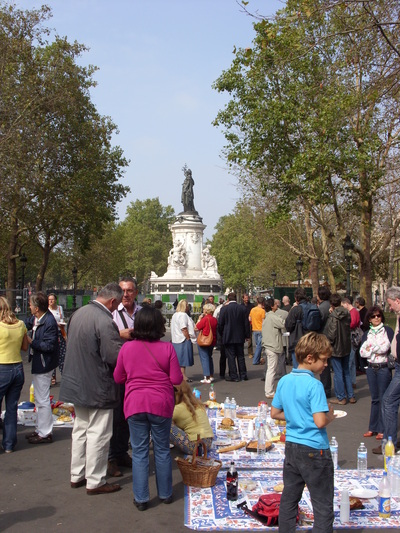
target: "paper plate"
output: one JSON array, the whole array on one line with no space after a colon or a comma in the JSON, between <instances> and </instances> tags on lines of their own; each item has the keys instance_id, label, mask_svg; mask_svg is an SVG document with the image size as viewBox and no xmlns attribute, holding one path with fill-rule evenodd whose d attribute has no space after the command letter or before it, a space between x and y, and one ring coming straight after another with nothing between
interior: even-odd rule
<instances>
[{"instance_id":1,"label":"paper plate","mask_svg":"<svg viewBox=\"0 0 400 533\"><path fill-rule=\"evenodd\" d=\"M342 410L334 410L333 412L336 418L341 418L347 416L347 412Z\"/></svg>"},{"instance_id":2,"label":"paper plate","mask_svg":"<svg viewBox=\"0 0 400 533\"><path fill-rule=\"evenodd\" d=\"M356 489L351 491L351 496L362 499L370 499L374 498L378 495L378 491L377 490L367 489Z\"/></svg>"}]
</instances>

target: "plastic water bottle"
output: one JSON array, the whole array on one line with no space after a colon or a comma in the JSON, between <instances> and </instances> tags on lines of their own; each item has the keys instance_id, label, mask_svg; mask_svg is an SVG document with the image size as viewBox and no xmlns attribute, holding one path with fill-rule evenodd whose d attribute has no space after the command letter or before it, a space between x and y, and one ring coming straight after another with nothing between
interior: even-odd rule
<instances>
[{"instance_id":1,"label":"plastic water bottle","mask_svg":"<svg viewBox=\"0 0 400 533\"><path fill-rule=\"evenodd\" d=\"M264 456L266 452L265 447L266 447L266 443L265 430L263 422L261 422L259 428L257 435L257 455L260 456Z\"/></svg>"},{"instance_id":2,"label":"plastic water bottle","mask_svg":"<svg viewBox=\"0 0 400 533\"><path fill-rule=\"evenodd\" d=\"M265 436L267 441L271 441L273 437L273 436L270 425L266 422L265 421L265 425L263 421L265 433Z\"/></svg>"},{"instance_id":3,"label":"plastic water bottle","mask_svg":"<svg viewBox=\"0 0 400 533\"><path fill-rule=\"evenodd\" d=\"M341 523L345 523L349 521L350 517L350 508L349 493L347 489L343 489L341 494L340 509L340 521Z\"/></svg>"},{"instance_id":4,"label":"plastic water bottle","mask_svg":"<svg viewBox=\"0 0 400 533\"><path fill-rule=\"evenodd\" d=\"M334 436L333 436L330 442L330 447L334 469L336 470L338 466L338 442Z\"/></svg>"},{"instance_id":5,"label":"plastic water bottle","mask_svg":"<svg viewBox=\"0 0 400 533\"><path fill-rule=\"evenodd\" d=\"M224 417L227 418L232 418L231 415L231 405L229 397L227 396L224 402Z\"/></svg>"},{"instance_id":6,"label":"plastic water bottle","mask_svg":"<svg viewBox=\"0 0 400 533\"><path fill-rule=\"evenodd\" d=\"M193 390L193 393L196 398L200 400L201 400L201 391L195 387Z\"/></svg>"},{"instance_id":7,"label":"plastic water bottle","mask_svg":"<svg viewBox=\"0 0 400 533\"><path fill-rule=\"evenodd\" d=\"M232 398L231 403L231 417L233 420L237 418L237 403L235 399L236 398Z\"/></svg>"},{"instance_id":8,"label":"plastic water bottle","mask_svg":"<svg viewBox=\"0 0 400 533\"><path fill-rule=\"evenodd\" d=\"M33 383L31 383L30 390L30 400L28 400L32 403L35 403L34 391L34 387Z\"/></svg>"},{"instance_id":9,"label":"plastic water bottle","mask_svg":"<svg viewBox=\"0 0 400 533\"><path fill-rule=\"evenodd\" d=\"M384 471L379 487L378 495L379 495L378 507L379 511L379 517L384 518L390 518L391 507L390 494L390 486L386 471Z\"/></svg>"},{"instance_id":10,"label":"plastic water bottle","mask_svg":"<svg viewBox=\"0 0 400 533\"><path fill-rule=\"evenodd\" d=\"M227 499L231 501L236 501L238 498L238 473L233 461L232 460L230 468L227 473L226 479L227 483Z\"/></svg>"},{"instance_id":11,"label":"plastic water bottle","mask_svg":"<svg viewBox=\"0 0 400 533\"><path fill-rule=\"evenodd\" d=\"M395 454L395 450L393 442L391 436L388 436L388 440L385 446L384 451L384 468L387 473L388 471L388 466L390 462Z\"/></svg>"},{"instance_id":12,"label":"plastic water bottle","mask_svg":"<svg viewBox=\"0 0 400 533\"><path fill-rule=\"evenodd\" d=\"M215 384L211 383L209 393L209 400L212 401L216 401L216 393L214 389L214 385Z\"/></svg>"},{"instance_id":13,"label":"plastic water bottle","mask_svg":"<svg viewBox=\"0 0 400 533\"><path fill-rule=\"evenodd\" d=\"M367 473L367 449L364 443L360 443L360 445L357 452L357 465L358 473L360 477L365 477Z\"/></svg>"}]
</instances>

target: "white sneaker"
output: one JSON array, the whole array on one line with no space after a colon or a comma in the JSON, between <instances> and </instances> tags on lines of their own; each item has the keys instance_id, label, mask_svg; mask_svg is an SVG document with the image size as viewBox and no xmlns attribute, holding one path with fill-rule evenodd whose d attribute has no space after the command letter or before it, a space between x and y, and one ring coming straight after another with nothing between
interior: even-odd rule
<instances>
[{"instance_id":1,"label":"white sneaker","mask_svg":"<svg viewBox=\"0 0 400 533\"><path fill-rule=\"evenodd\" d=\"M205 377L204 378L204 379L199 382L205 384L210 384L211 382L210 380Z\"/></svg>"},{"instance_id":2,"label":"white sneaker","mask_svg":"<svg viewBox=\"0 0 400 533\"><path fill-rule=\"evenodd\" d=\"M210 378L210 382L214 382L214 377L210 377L209 380Z\"/></svg>"}]
</instances>

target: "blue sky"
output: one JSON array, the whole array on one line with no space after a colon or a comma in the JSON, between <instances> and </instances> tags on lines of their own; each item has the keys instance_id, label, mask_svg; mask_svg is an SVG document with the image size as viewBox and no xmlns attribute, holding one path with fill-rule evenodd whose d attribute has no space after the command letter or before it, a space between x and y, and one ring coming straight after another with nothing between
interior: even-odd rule
<instances>
[{"instance_id":1,"label":"blue sky","mask_svg":"<svg viewBox=\"0 0 400 533\"><path fill-rule=\"evenodd\" d=\"M181 211L180 194L184 176L181 169L185 163L191 168L195 182L195 206L206 225L205 237L210 239L219 217L230 213L239 197L234 177L229 174L221 154L225 141L222 131L212 126L212 121L228 99L211 88L212 84L234 59L233 48L250 46L254 37L253 19L245 14L236 0L50 0L46 2L34 0L15 0L16 5L23 9L39 8L44 2L52 8L53 16L47 24L58 34L87 45L91 50L82 56L82 63L96 65L100 69L94 76L99 85L92 91L92 98L100 113L111 117L121 131L114 141L123 148L125 157L131 161L123 182L131 187L131 192L119 206L119 218L124 219L127 205L135 200L158 197L163 205L172 205L177 213ZM248 8L265 16L271 16L285 4L280 0L250 0Z\"/></svg>"}]
</instances>

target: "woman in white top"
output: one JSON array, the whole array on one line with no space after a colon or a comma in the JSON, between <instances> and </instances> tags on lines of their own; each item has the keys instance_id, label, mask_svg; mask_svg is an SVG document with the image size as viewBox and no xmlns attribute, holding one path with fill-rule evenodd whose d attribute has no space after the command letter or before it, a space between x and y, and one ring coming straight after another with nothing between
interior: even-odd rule
<instances>
[{"instance_id":1,"label":"woman in white top","mask_svg":"<svg viewBox=\"0 0 400 533\"><path fill-rule=\"evenodd\" d=\"M49 311L53 314L54 318L55 318L59 328L59 341L60 345L59 366L60 373L62 374L63 370L64 363L66 350L66 342L65 319L63 310L62 306L57 304L57 298L55 294L51 293L48 296ZM56 368L54 370L51 382L52 386L56 384Z\"/></svg>"},{"instance_id":2,"label":"woman in white top","mask_svg":"<svg viewBox=\"0 0 400 533\"><path fill-rule=\"evenodd\" d=\"M193 320L188 316L187 312L189 308L187 301L188 300L182 299L178 304L175 312L171 320L171 341L176 351L183 376L186 381L191 382L193 381L186 376L186 367L194 365L193 350L192 344L196 339Z\"/></svg>"},{"instance_id":3,"label":"woman in white top","mask_svg":"<svg viewBox=\"0 0 400 533\"><path fill-rule=\"evenodd\" d=\"M368 363L366 373L371 395L371 406L369 428L363 437L371 437L376 435L376 440L382 440L383 436L383 415L381 407L383 396L392 379L392 373L388 366L388 356L391 350L391 344L394 334L393 330L389 327L384 325L385 318L382 309L378 306L373 306L368 311L365 317L365 323L369 325L369 330L363 334L360 349L360 356L366 359Z\"/></svg>"}]
</instances>

